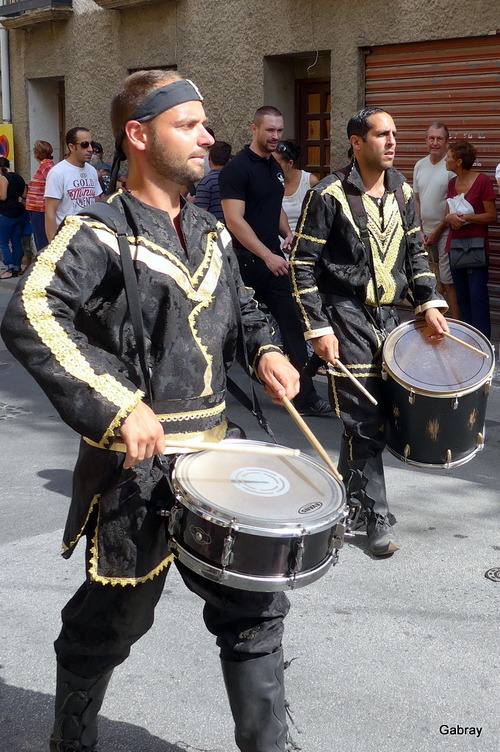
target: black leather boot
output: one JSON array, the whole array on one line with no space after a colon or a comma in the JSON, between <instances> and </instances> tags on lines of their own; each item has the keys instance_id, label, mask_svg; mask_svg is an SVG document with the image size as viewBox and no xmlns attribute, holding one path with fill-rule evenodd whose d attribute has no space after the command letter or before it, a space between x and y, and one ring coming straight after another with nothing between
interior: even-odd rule
<instances>
[{"instance_id":1,"label":"black leather boot","mask_svg":"<svg viewBox=\"0 0 500 752\"><path fill-rule=\"evenodd\" d=\"M392 525L396 519L390 514L387 501L383 463L381 454L371 457L353 460L349 459L348 444L346 437L342 437L338 468L343 477L346 488L348 504L351 508L350 516L351 520L351 529L356 529L356 522L366 522L367 536L369 540L370 550L375 556L386 556L400 549L400 545L397 541ZM356 509L360 510L357 515Z\"/></svg>"},{"instance_id":2,"label":"black leather boot","mask_svg":"<svg viewBox=\"0 0 500 752\"><path fill-rule=\"evenodd\" d=\"M285 707L283 654L281 649L275 653L242 662L232 662L221 660L224 679L232 713L235 724L235 740L240 752L284 752L287 732L286 712Z\"/></svg>"},{"instance_id":3,"label":"black leather boot","mask_svg":"<svg viewBox=\"0 0 500 752\"><path fill-rule=\"evenodd\" d=\"M112 671L96 679L88 680L71 673L58 664L57 669L57 676L54 729L50 741L50 752L98 752L96 747L98 734L97 729L97 716L102 704Z\"/></svg>"}]
</instances>

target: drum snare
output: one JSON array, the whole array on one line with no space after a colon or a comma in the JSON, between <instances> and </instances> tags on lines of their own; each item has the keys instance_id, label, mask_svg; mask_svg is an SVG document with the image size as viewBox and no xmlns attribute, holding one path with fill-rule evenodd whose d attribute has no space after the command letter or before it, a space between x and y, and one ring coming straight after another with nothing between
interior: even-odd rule
<instances>
[{"instance_id":1,"label":"drum snare","mask_svg":"<svg viewBox=\"0 0 500 752\"><path fill-rule=\"evenodd\" d=\"M423 468L446 469L464 464L472 459L484 446L486 406L495 364L494 350L488 339L472 326L449 318L448 324L453 335L489 356L483 357L449 338L429 340L427 335L432 331L424 320L405 322L391 332L384 345L382 370L386 407L386 437L388 449L394 456L408 464Z\"/></svg>"},{"instance_id":2,"label":"drum snare","mask_svg":"<svg viewBox=\"0 0 500 752\"><path fill-rule=\"evenodd\" d=\"M172 480L177 500L171 512L168 529L172 548L183 564L207 579L239 589L270 592L301 587L313 582L326 573L338 559L338 552L343 543L346 508L344 487L322 465L306 455L284 456L252 454L252 447L267 446L261 442L226 440L239 446L239 452L220 452L209 450L180 456L175 464ZM241 445L247 449L242 454Z\"/></svg>"}]
</instances>

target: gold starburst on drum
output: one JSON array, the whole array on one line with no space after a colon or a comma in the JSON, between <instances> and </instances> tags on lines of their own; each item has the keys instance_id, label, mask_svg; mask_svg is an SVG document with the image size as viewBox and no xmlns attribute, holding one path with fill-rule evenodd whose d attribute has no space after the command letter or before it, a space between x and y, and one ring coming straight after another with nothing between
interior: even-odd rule
<instances>
[{"instance_id":1,"label":"gold starburst on drum","mask_svg":"<svg viewBox=\"0 0 500 752\"><path fill-rule=\"evenodd\" d=\"M474 430L473 429L476 423L478 417L478 413L477 409L474 409L470 414L468 420L468 425L470 430Z\"/></svg>"},{"instance_id":2,"label":"gold starburst on drum","mask_svg":"<svg viewBox=\"0 0 500 752\"><path fill-rule=\"evenodd\" d=\"M434 441L436 441L439 435L440 427L440 422L436 419L432 419L427 422L426 432L429 437Z\"/></svg>"}]
</instances>

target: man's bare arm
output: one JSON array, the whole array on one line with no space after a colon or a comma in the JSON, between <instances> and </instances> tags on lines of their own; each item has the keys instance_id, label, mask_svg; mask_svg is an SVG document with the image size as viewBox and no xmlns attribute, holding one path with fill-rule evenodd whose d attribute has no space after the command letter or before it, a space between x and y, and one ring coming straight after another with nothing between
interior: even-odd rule
<instances>
[{"instance_id":1,"label":"man's bare arm","mask_svg":"<svg viewBox=\"0 0 500 752\"><path fill-rule=\"evenodd\" d=\"M244 219L245 205L244 201L237 199L224 199L221 201L226 225L229 230L241 244L245 248L252 253L263 260L266 265L276 276L280 276L288 274L288 265L285 259L281 256L273 253L260 241L248 222Z\"/></svg>"},{"instance_id":2,"label":"man's bare arm","mask_svg":"<svg viewBox=\"0 0 500 752\"><path fill-rule=\"evenodd\" d=\"M61 199L45 197L45 230L48 242L51 242L56 234L57 228L56 212Z\"/></svg>"}]
</instances>

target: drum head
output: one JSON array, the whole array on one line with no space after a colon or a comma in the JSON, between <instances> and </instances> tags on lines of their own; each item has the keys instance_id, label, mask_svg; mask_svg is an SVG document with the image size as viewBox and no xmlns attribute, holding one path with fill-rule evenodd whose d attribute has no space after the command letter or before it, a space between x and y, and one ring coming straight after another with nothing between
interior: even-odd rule
<instances>
[{"instance_id":1,"label":"drum head","mask_svg":"<svg viewBox=\"0 0 500 752\"><path fill-rule=\"evenodd\" d=\"M488 339L479 331L467 324L451 319L447 319L451 334L488 355L487 359L447 337L437 340L429 340L427 335L433 331L423 320L406 322L397 327L388 337L384 345L383 354L384 367L397 382L419 393L437 396L447 396L466 393L474 390L492 374L494 366L494 350Z\"/></svg>"},{"instance_id":2,"label":"drum head","mask_svg":"<svg viewBox=\"0 0 500 752\"><path fill-rule=\"evenodd\" d=\"M182 496L183 502L193 511L226 525L234 521L248 532L257 531L261 534L305 528L309 532L317 532L329 527L344 507L344 489L327 470L308 456L281 456L252 453L252 447L263 447L265 443L236 440L227 440L247 449L244 453L210 450L182 456L177 461L173 476L174 487Z\"/></svg>"}]
</instances>

